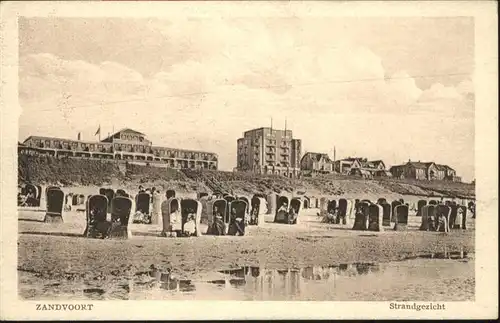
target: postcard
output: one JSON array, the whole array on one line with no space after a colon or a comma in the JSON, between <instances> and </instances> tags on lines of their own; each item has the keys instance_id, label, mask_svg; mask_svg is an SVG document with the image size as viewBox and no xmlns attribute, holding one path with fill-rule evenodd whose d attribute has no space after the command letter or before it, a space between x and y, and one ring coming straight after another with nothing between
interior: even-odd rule
<instances>
[{"instance_id":1,"label":"postcard","mask_svg":"<svg viewBox=\"0 0 500 323\"><path fill-rule=\"evenodd\" d=\"M497 13L494 1L373 2L277 1L75 1L13 2L2 2L1 183L1 318L22 320L157 319L415 319L493 319L498 317L498 56Z\"/></svg>"}]
</instances>

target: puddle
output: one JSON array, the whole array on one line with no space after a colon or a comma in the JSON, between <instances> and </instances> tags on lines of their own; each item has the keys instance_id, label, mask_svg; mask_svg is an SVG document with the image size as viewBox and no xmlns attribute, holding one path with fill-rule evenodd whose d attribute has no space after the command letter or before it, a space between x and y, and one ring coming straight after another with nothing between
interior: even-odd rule
<instances>
[{"instance_id":1,"label":"puddle","mask_svg":"<svg viewBox=\"0 0 500 323\"><path fill-rule=\"evenodd\" d=\"M372 263L364 262L323 266L295 267L280 269L272 269L256 266L249 266L195 274L187 280L169 272L161 272L155 269L148 272L141 272L132 277L124 277L105 282L81 283L69 281L43 281L42 290L36 287L40 278L36 278L33 273L19 272L19 288L21 297L28 299L75 299L172 300L186 299L195 300L262 300L333 301L372 301L395 300L458 301L473 300L475 284L474 275L474 256L472 252L446 252L418 255L404 260L385 263Z\"/></svg>"}]
</instances>

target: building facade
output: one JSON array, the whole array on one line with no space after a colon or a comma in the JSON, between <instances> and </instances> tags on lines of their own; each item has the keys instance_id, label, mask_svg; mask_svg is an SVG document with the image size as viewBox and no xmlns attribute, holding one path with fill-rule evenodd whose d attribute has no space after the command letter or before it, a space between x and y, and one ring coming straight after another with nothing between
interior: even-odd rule
<instances>
[{"instance_id":1,"label":"building facade","mask_svg":"<svg viewBox=\"0 0 500 323\"><path fill-rule=\"evenodd\" d=\"M429 180L440 180L461 181L460 177L456 176L456 171L447 165L443 165L432 162L415 162L409 161L405 164L392 166L390 169L391 174L396 178L404 179Z\"/></svg>"},{"instance_id":2,"label":"building facade","mask_svg":"<svg viewBox=\"0 0 500 323\"><path fill-rule=\"evenodd\" d=\"M349 157L335 161L334 166L334 170L340 174L349 175L359 176L364 178L385 177L392 177L392 174L388 171L386 169L385 163L381 160L376 160L370 161L366 158L358 157Z\"/></svg>"},{"instance_id":3,"label":"building facade","mask_svg":"<svg viewBox=\"0 0 500 323\"><path fill-rule=\"evenodd\" d=\"M245 171L260 174L272 174L281 175L289 177L298 177L300 173L301 143L301 139L293 139L293 135L291 130L280 130L264 127L244 132L243 137L237 140L237 171Z\"/></svg>"},{"instance_id":4,"label":"building facade","mask_svg":"<svg viewBox=\"0 0 500 323\"><path fill-rule=\"evenodd\" d=\"M302 157L300 165L302 173L303 172L317 173L324 174L333 173L333 162L326 153L320 153L308 152Z\"/></svg>"},{"instance_id":5,"label":"building facade","mask_svg":"<svg viewBox=\"0 0 500 323\"><path fill-rule=\"evenodd\" d=\"M336 160L334 163L334 171L341 174L347 175L354 169L359 169L362 167L361 163L363 159L361 158L355 158L349 157L344 159Z\"/></svg>"},{"instance_id":6,"label":"building facade","mask_svg":"<svg viewBox=\"0 0 500 323\"><path fill-rule=\"evenodd\" d=\"M128 128L125 128L108 137L101 141L96 142L66 139L50 137L32 136L28 137L22 144L18 145L18 152L22 154L43 154L58 157L78 157L146 162L154 166L175 168L176 169L203 169L218 170L218 155L214 153L210 152L170 148L159 146L153 146L151 141L147 139L145 134Z\"/></svg>"}]
</instances>

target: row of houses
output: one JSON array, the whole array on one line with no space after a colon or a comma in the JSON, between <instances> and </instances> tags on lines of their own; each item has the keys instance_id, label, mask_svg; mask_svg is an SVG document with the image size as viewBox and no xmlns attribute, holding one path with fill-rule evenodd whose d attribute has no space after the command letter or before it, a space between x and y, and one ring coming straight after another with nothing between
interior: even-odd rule
<instances>
[{"instance_id":1,"label":"row of houses","mask_svg":"<svg viewBox=\"0 0 500 323\"><path fill-rule=\"evenodd\" d=\"M237 139L237 157L235 171L252 172L258 174L269 174L282 175L288 177L311 176L322 174L336 173L346 175L352 175L365 178L386 177L405 178L421 180L447 180L460 181L455 172L450 166L433 163L409 162L405 164L393 166L388 170L383 160L370 160L360 157L350 157L338 160L333 160L325 153L306 152L302 157L301 146L301 139L294 138L291 130L286 128L286 122L284 130L268 127L264 127L246 131L241 138Z\"/></svg>"},{"instance_id":2,"label":"row of houses","mask_svg":"<svg viewBox=\"0 0 500 323\"><path fill-rule=\"evenodd\" d=\"M236 171L252 172L258 174L274 174L289 177L312 176L333 173L358 176L365 178L384 177L406 178L420 180L442 180L461 181L452 167L431 162L415 162L409 161L405 164L392 166L388 171L383 160L370 160L360 157L350 157L338 160L331 160L328 154L309 152L302 156L301 151L302 140L293 138L292 130L288 129L281 130L270 127L264 127L247 131L237 141L237 164ZM153 166L181 169L201 169L218 170L218 155L212 152L173 148L153 145L147 138L145 134L129 128L125 128L99 141L86 141L80 140L80 136L75 140L62 138L35 136L30 136L22 143L18 143L18 154L25 154L48 155L56 157L91 158L144 162Z\"/></svg>"},{"instance_id":3,"label":"row of houses","mask_svg":"<svg viewBox=\"0 0 500 323\"><path fill-rule=\"evenodd\" d=\"M454 169L447 165L438 164L433 162L417 162L409 161L405 164L392 166L390 169L391 174L396 178L409 178L419 180L447 180L461 182L461 177L457 176Z\"/></svg>"},{"instance_id":4,"label":"row of houses","mask_svg":"<svg viewBox=\"0 0 500 323\"><path fill-rule=\"evenodd\" d=\"M385 163L381 160L370 160L360 157L350 157L338 160L333 160L325 153L320 153L308 152L302 157L300 165L301 171L304 176L314 176L318 174L327 174L334 173L346 175L352 175L365 178L388 177L392 177L400 179L433 180L440 180L461 181L461 178L456 175L456 171L448 165L443 165L432 162L414 162L410 160L407 163L393 166L387 169Z\"/></svg>"},{"instance_id":5,"label":"row of houses","mask_svg":"<svg viewBox=\"0 0 500 323\"><path fill-rule=\"evenodd\" d=\"M319 174L323 174L336 173L346 175L353 175L366 178L381 177L390 177L392 176L390 172L386 170L386 166L382 160L373 160L369 161L368 159L359 157L350 157L338 160L332 161L328 155L324 153L307 152L301 159L301 171L307 176L313 176Z\"/></svg>"}]
</instances>

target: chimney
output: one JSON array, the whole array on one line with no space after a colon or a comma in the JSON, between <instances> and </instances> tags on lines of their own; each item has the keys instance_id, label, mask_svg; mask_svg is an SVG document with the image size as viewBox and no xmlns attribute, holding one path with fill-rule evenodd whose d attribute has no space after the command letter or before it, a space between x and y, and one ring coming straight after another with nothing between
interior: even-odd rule
<instances>
[{"instance_id":1,"label":"chimney","mask_svg":"<svg viewBox=\"0 0 500 323\"><path fill-rule=\"evenodd\" d=\"M81 139L81 132L79 132L77 136L77 140L80 141Z\"/></svg>"}]
</instances>

